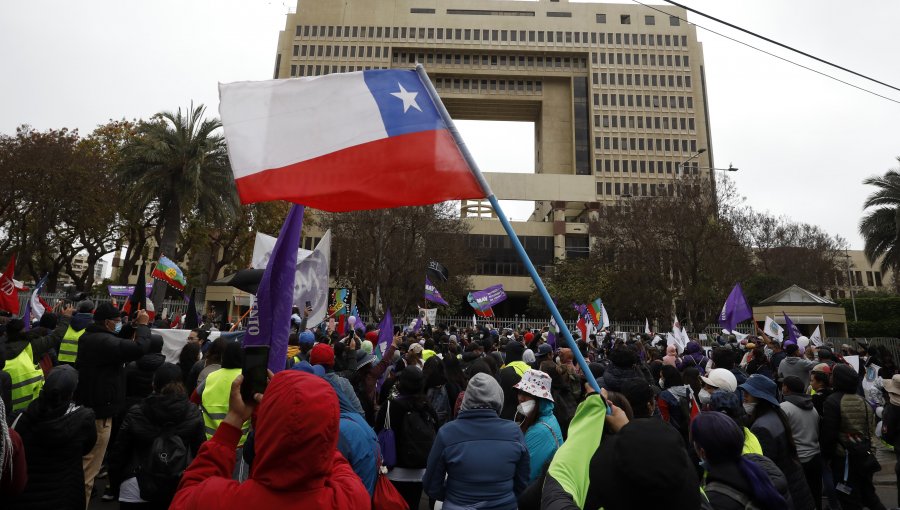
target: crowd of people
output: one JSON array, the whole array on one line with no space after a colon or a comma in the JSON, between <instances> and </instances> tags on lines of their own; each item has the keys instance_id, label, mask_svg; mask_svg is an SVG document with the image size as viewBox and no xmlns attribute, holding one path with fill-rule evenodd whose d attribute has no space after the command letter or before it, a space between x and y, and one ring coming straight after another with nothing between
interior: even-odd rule
<instances>
[{"instance_id":1,"label":"crowd of people","mask_svg":"<svg viewBox=\"0 0 900 510\"><path fill-rule=\"evenodd\" d=\"M241 393L244 352L239 335L210 339L208 329L191 330L175 364L166 362L162 342L144 311L128 316L112 305L84 301L45 314L32 326L15 317L0 317L0 501L9 509L83 509L97 497L125 508L213 509L218 508L390 508L499 509L761 509L882 508L872 480L879 467L874 448L900 441L900 375L887 351L862 345L812 346L760 336L721 336L705 347L693 339L683 349L647 335L614 335L607 330L576 341L578 352L589 362L590 376L582 371L571 349L555 343L548 329L427 326L418 331L380 332L374 324L343 334L317 326L307 330L306 320L295 310L284 369L270 377L266 390L249 398ZM95 480L108 476L107 493L96 495ZM848 364L844 357L859 356L858 368Z\"/></svg>"}]
</instances>

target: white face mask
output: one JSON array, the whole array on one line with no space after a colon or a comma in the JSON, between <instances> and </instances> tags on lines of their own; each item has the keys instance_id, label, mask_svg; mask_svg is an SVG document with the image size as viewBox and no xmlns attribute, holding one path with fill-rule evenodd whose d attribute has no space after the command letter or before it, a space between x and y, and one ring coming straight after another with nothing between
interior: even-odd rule
<instances>
[{"instance_id":1,"label":"white face mask","mask_svg":"<svg viewBox=\"0 0 900 510\"><path fill-rule=\"evenodd\" d=\"M701 404L709 404L711 401L711 395L704 387L699 393L698 397Z\"/></svg>"},{"instance_id":2,"label":"white face mask","mask_svg":"<svg viewBox=\"0 0 900 510\"><path fill-rule=\"evenodd\" d=\"M752 415L754 411L757 404L758 403L752 402L744 402L743 405L745 411L748 415Z\"/></svg>"},{"instance_id":3,"label":"white face mask","mask_svg":"<svg viewBox=\"0 0 900 510\"><path fill-rule=\"evenodd\" d=\"M664 381L661 377L658 381L658 384L660 388L664 388Z\"/></svg>"},{"instance_id":4,"label":"white face mask","mask_svg":"<svg viewBox=\"0 0 900 510\"><path fill-rule=\"evenodd\" d=\"M517 412L524 417L529 416L533 411L536 405L536 400L528 400L518 404L517 408Z\"/></svg>"}]
</instances>

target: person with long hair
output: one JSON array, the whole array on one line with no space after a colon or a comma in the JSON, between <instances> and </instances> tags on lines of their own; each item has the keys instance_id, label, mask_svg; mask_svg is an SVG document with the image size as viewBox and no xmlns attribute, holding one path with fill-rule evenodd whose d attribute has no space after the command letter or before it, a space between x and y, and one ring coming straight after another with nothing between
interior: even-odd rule
<instances>
[{"instance_id":1,"label":"person with long hair","mask_svg":"<svg viewBox=\"0 0 900 510\"><path fill-rule=\"evenodd\" d=\"M796 444L791 433L790 425L776 398L777 388L774 380L759 374L754 374L743 384L739 386L743 391L744 407L749 417L750 429L757 436L765 456L772 460L785 475L789 483L791 496L796 509L813 509L815 505L798 457Z\"/></svg>"},{"instance_id":2,"label":"person with long hair","mask_svg":"<svg viewBox=\"0 0 900 510\"><path fill-rule=\"evenodd\" d=\"M518 398L518 403L515 414L515 419L523 433L530 458L530 470L529 483L538 478L563 442L563 436L557 420L553 413L554 404L551 392L551 377L542 371L528 370L523 375L520 381L513 386L517 390Z\"/></svg>"},{"instance_id":3,"label":"person with long hair","mask_svg":"<svg viewBox=\"0 0 900 510\"><path fill-rule=\"evenodd\" d=\"M181 377L181 369L172 363L164 363L153 373L152 393L129 410L110 452L109 459L110 484L117 493L121 508L167 509L170 504L179 480L167 480L150 489L146 481L151 474L143 472L145 461L151 454L154 443L158 438L173 435L178 437L186 448L185 454L191 459L196 455L205 438L203 422L199 408L188 401Z\"/></svg>"},{"instance_id":4,"label":"person with long hair","mask_svg":"<svg viewBox=\"0 0 900 510\"><path fill-rule=\"evenodd\" d=\"M194 365L200 359L201 349L200 344L196 342L187 342L179 354L179 358L178 365L182 372L182 381L188 381L190 372Z\"/></svg>"},{"instance_id":5,"label":"person with long hair","mask_svg":"<svg viewBox=\"0 0 900 510\"><path fill-rule=\"evenodd\" d=\"M690 442L706 472L704 490L711 507L716 510L741 510L752 504L763 510L782 510L788 508L787 483L772 461L760 455L742 455L744 437L739 426L730 418L722 413L710 411L700 413L690 424ZM781 493L771 479L774 478L782 488Z\"/></svg>"},{"instance_id":6,"label":"person with long hair","mask_svg":"<svg viewBox=\"0 0 900 510\"><path fill-rule=\"evenodd\" d=\"M3 508L9 510L27 509L32 510L46 509L51 510L76 509L81 510L85 508L85 481L82 457L92 450L97 440L94 413L91 409L73 404L73 396L79 380L79 373L70 365L61 365L53 369L48 375L38 398L32 401L27 408L11 426L22 438L27 462L28 482L24 491L18 496L3 500Z\"/></svg>"}]
</instances>

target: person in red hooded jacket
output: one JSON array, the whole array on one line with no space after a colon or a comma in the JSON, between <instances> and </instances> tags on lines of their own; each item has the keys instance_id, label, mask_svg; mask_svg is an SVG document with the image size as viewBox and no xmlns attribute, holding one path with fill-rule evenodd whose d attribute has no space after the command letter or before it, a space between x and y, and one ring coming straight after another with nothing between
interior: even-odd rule
<instances>
[{"instance_id":1,"label":"person in red hooded jacket","mask_svg":"<svg viewBox=\"0 0 900 510\"><path fill-rule=\"evenodd\" d=\"M349 464L337 449L340 414L338 399L330 384L322 378L301 371L287 370L272 377L263 399L261 394L256 395L258 405L253 422L255 430L255 456L248 480L240 483L231 479L235 463L235 450L241 434L241 424L253 414L255 406L245 404L240 395L240 384L244 377L239 375L232 385L228 413L211 440L205 443L183 477L169 510L273 508L281 509L302 508L333 509L370 508L370 495Z\"/></svg>"}]
</instances>

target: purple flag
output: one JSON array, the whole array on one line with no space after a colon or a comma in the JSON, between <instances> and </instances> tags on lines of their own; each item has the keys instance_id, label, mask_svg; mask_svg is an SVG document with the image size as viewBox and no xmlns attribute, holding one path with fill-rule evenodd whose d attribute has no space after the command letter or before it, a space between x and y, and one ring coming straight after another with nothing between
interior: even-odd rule
<instances>
[{"instance_id":1,"label":"purple flag","mask_svg":"<svg viewBox=\"0 0 900 510\"><path fill-rule=\"evenodd\" d=\"M425 289L424 296L425 300L441 305L448 306L448 304L442 297L439 292L436 288L430 281L427 275L425 281Z\"/></svg>"},{"instance_id":2,"label":"purple flag","mask_svg":"<svg viewBox=\"0 0 900 510\"><path fill-rule=\"evenodd\" d=\"M719 317L719 323L722 328L732 332L738 323L752 318L753 315L750 307L747 302L742 290L740 283L737 283L729 295L723 307Z\"/></svg>"},{"instance_id":3,"label":"purple flag","mask_svg":"<svg viewBox=\"0 0 900 510\"><path fill-rule=\"evenodd\" d=\"M487 288L481 291L470 292L467 297L468 302L476 311L487 312L495 305L506 300L507 296L504 291L502 285L498 284Z\"/></svg>"},{"instance_id":4,"label":"purple flag","mask_svg":"<svg viewBox=\"0 0 900 510\"><path fill-rule=\"evenodd\" d=\"M547 343L550 345L555 353L557 349L556 342L556 334L560 331L555 321L552 317L550 320L550 326L548 330Z\"/></svg>"},{"instance_id":5,"label":"purple flag","mask_svg":"<svg viewBox=\"0 0 900 510\"><path fill-rule=\"evenodd\" d=\"M379 361L387 350L393 339L393 323L390 309L388 309L378 327L379 330L377 344L375 351ZM388 371L386 369L376 383L376 393L380 391Z\"/></svg>"},{"instance_id":6,"label":"purple flag","mask_svg":"<svg viewBox=\"0 0 900 510\"><path fill-rule=\"evenodd\" d=\"M797 343L798 339L802 335L787 314L783 312L786 324L785 328L788 332L789 338L785 343Z\"/></svg>"},{"instance_id":7,"label":"purple flag","mask_svg":"<svg viewBox=\"0 0 900 510\"><path fill-rule=\"evenodd\" d=\"M296 274L297 252L300 241L305 206L295 204L288 213L260 282L255 301L250 311L244 345L270 345L268 367L274 374L285 368L285 359L290 331L290 318L293 301L293 292Z\"/></svg>"},{"instance_id":8,"label":"purple flag","mask_svg":"<svg viewBox=\"0 0 900 510\"><path fill-rule=\"evenodd\" d=\"M420 315L417 319L417 320L413 326L412 330L414 333L418 333L420 331L423 324L423 321L421 316Z\"/></svg>"}]
</instances>

